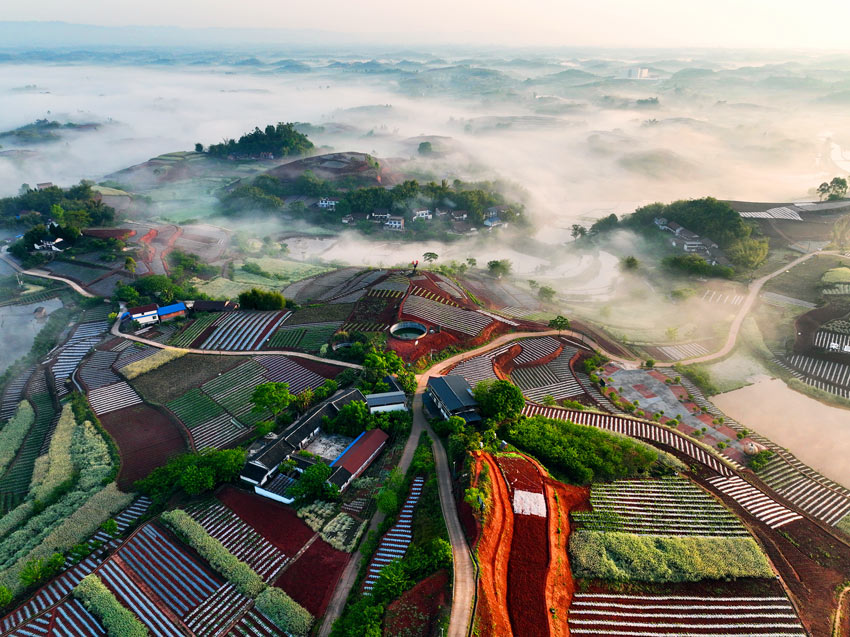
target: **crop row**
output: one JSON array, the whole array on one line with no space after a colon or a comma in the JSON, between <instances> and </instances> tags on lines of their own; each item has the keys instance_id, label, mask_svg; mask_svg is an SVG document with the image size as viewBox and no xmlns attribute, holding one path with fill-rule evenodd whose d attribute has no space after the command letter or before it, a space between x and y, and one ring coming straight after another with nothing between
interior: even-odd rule
<instances>
[{"instance_id":1,"label":"crop row","mask_svg":"<svg viewBox=\"0 0 850 637\"><path fill-rule=\"evenodd\" d=\"M634 481L624 480L594 486L591 491L592 512L573 512L573 519L585 528L603 531L621 531L649 535L674 535L747 536L748 532L733 514L685 478Z\"/></svg>"},{"instance_id":2,"label":"crop row","mask_svg":"<svg viewBox=\"0 0 850 637\"><path fill-rule=\"evenodd\" d=\"M216 322L214 331L198 347L202 349L213 350L221 350L244 351L259 349L266 340L266 336L285 320L289 316L290 312L258 312L234 311L224 314L221 320Z\"/></svg>"},{"instance_id":3,"label":"crop row","mask_svg":"<svg viewBox=\"0 0 850 637\"><path fill-rule=\"evenodd\" d=\"M209 313L202 313L196 314L194 319L181 331L174 335L170 340L170 344L179 347L189 347L207 328L211 326L218 320L224 318L224 314L211 312Z\"/></svg>"},{"instance_id":4,"label":"crop row","mask_svg":"<svg viewBox=\"0 0 850 637\"><path fill-rule=\"evenodd\" d=\"M215 500L187 507L186 511L199 523L210 536L220 541L224 547L240 560L244 562L253 569L267 582L271 581L288 560L287 556L224 505Z\"/></svg>"},{"instance_id":5,"label":"crop row","mask_svg":"<svg viewBox=\"0 0 850 637\"><path fill-rule=\"evenodd\" d=\"M492 322L491 318L474 311L466 310L450 305L414 295L409 295L402 306L404 313L451 330L471 336L476 336Z\"/></svg>"}]
</instances>

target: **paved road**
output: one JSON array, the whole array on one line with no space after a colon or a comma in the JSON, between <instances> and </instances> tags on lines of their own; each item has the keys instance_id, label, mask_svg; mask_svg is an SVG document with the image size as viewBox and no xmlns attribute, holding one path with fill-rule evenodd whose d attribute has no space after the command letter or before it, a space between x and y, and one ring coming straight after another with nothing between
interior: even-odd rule
<instances>
[{"instance_id":1,"label":"paved road","mask_svg":"<svg viewBox=\"0 0 850 637\"><path fill-rule=\"evenodd\" d=\"M761 290L765 283L815 256L828 255L845 256L839 251L819 251L806 254L783 266L779 269L760 278L750 283L748 295L740 307L730 327L726 342L719 351L702 356L668 363L657 363L656 366L671 366L675 363L691 364L707 362L722 358L729 354L734 348L743 322L755 303Z\"/></svg>"},{"instance_id":2,"label":"paved road","mask_svg":"<svg viewBox=\"0 0 850 637\"><path fill-rule=\"evenodd\" d=\"M161 343L148 339L130 334L121 333L119 329L120 320L116 320L111 329L112 335L161 349L172 349L181 350L194 354L227 356L266 355L283 355L354 369L363 369L362 365L326 358L304 353L286 350L263 350L241 351L207 350L192 348L181 348Z\"/></svg>"},{"instance_id":3,"label":"paved road","mask_svg":"<svg viewBox=\"0 0 850 637\"><path fill-rule=\"evenodd\" d=\"M53 275L47 272L40 270L24 270L12 259L7 256L5 247L0 253L0 258L9 265L16 271L31 276L59 281L68 285L84 297L93 298L96 296L86 290L77 283L69 279Z\"/></svg>"}]
</instances>

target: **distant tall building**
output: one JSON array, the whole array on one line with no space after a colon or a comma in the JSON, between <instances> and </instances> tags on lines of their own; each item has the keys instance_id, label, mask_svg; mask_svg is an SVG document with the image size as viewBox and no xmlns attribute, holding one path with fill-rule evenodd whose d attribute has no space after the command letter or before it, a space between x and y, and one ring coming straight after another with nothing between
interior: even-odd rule
<instances>
[{"instance_id":1,"label":"distant tall building","mask_svg":"<svg viewBox=\"0 0 850 637\"><path fill-rule=\"evenodd\" d=\"M627 74L627 79L649 79L649 69L644 67L633 67L628 69Z\"/></svg>"}]
</instances>

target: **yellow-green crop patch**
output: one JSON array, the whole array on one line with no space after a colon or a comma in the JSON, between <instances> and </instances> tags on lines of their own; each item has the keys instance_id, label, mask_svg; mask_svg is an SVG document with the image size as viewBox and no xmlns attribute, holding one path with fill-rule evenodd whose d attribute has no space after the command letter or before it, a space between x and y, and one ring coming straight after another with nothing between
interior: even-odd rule
<instances>
[{"instance_id":1,"label":"yellow-green crop patch","mask_svg":"<svg viewBox=\"0 0 850 637\"><path fill-rule=\"evenodd\" d=\"M825 284L831 284L850 283L850 267L837 267L827 271L822 278L822 282Z\"/></svg>"}]
</instances>

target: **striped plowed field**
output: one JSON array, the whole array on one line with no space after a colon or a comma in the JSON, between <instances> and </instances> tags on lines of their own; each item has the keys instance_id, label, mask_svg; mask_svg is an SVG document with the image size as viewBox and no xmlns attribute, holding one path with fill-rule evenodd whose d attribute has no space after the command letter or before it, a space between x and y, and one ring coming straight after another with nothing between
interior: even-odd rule
<instances>
[{"instance_id":1,"label":"striped plowed field","mask_svg":"<svg viewBox=\"0 0 850 637\"><path fill-rule=\"evenodd\" d=\"M156 526L148 524L139 529L117 552L98 569L98 575L122 603L132 610L154 635L171 636L181 634L180 626L193 610L219 591L223 583L185 551L181 545Z\"/></svg>"},{"instance_id":2,"label":"striped plowed field","mask_svg":"<svg viewBox=\"0 0 850 637\"><path fill-rule=\"evenodd\" d=\"M410 492L405 503L399 512L396 522L382 538L367 570L363 585L363 591L371 591L378 579L383 568L392 561L403 558L412 540L412 524L414 509L420 497L424 482L423 477L417 477L412 481Z\"/></svg>"},{"instance_id":3,"label":"striped plowed field","mask_svg":"<svg viewBox=\"0 0 850 637\"><path fill-rule=\"evenodd\" d=\"M72 598L68 598L41 615L35 617L7 634L11 637L104 637L108 634L95 617L90 614L80 602Z\"/></svg>"},{"instance_id":4,"label":"striped plowed field","mask_svg":"<svg viewBox=\"0 0 850 637\"><path fill-rule=\"evenodd\" d=\"M252 608L237 622L231 630L227 633L228 637L276 637L285 635L285 633L276 627L269 618L256 608Z\"/></svg>"},{"instance_id":5,"label":"striped plowed field","mask_svg":"<svg viewBox=\"0 0 850 637\"><path fill-rule=\"evenodd\" d=\"M708 494L686 478L676 477L657 479L622 480L594 485L591 490L590 502L592 506L592 512L573 513L573 521L587 529L601 531L619 531L644 535L688 535L726 537L750 537L748 532L737 517Z\"/></svg>"},{"instance_id":6,"label":"striped plowed field","mask_svg":"<svg viewBox=\"0 0 850 637\"><path fill-rule=\"evenodd\" d=\"M143 403L122 409L109 412L100 417L101 422L118 446L121 457L121 467L118 479L119 488L130 491L134 482L148 475L151 470L166 463L169 458L186 450L186 444L178 424L162 412Z\"/></svg>"},{"instance_id":7,"label":"striped plowed field","mask_svg":"<svg viewBox=\"0 0 850 637\"><path fill-rule=\"evenodd\" d=\"M740 635L782 637L803 637L807 635L789 599L781 594L756 596L688 595L652 595L609 593L576 593L569 611L569 626L571 635L654 637L664 635L689 636L693 635L730 636Z\"/></svg>"},{"instance_id":8,"label":"striped plowed field","mask_svg":"<svg viewBox=\"0 0 850 637\"><path fill-rule=\"evenodd\" d=\"M187 507L187 511L207 532L210 536L220 541L226 549L257 572L266 582L270 582L285 565L289 559L287 555L272 544L220 502L216 500L210 500Z\"/></svg>"},{"instance_id":9,"label":"striped plowed field","mask_svg":"<svg viewBox=\"0 0 850 637\"><path fill-rule=\"evenodd\" d=\"M216 320L211 323L203 332L206 336L202 343L198 343L196 338L192 345L197 348L206 350L245 351L251 351L259 349L265 342L268 336L289 316L291 312L280 311L276 312L244 311L222 312Z\"/></svg>"},{"instance_id":10,"label":"striped plowed field","mask_svg":"<svg viewBox=\"0 0 850 637\"><path fill-rule=\"evenodd\" d=\"M719 476L707 479L709 483L722 493L730 497L755 518L774 529L796 521L802 519L801 515L780 504L755 487L738 476L726 477Z\"/></svg>"}]
</instances>

